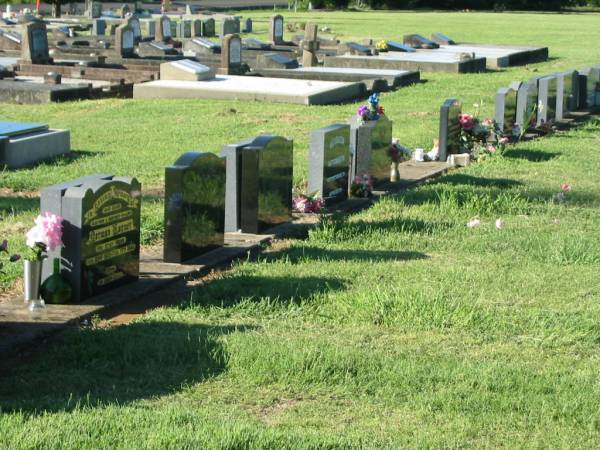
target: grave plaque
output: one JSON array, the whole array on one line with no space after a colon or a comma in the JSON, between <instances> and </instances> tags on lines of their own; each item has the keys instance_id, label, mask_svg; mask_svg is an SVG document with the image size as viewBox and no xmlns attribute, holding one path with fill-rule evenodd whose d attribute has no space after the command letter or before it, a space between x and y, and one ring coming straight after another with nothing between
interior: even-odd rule
<instances>
[{"instance_id":1,"label":"grave plaque","mask_svg":"<svg viewBox=\"0 0 600 450\"><path fill-rule=\"evenodd\" d=\"M431 35L431 40L436 43L440 45L456 45L456 42L452 39L446 35L442 33L435 33Z\"/></svg>"},{"instance_id":2,"label":"grave plaque","mask_svg":"<svg viewBox=\"0 0 600 450\"><path fill-rule=\"evenodd\" d=\"M215 21L212 17L208 19L202 21L202 34L201 32L202 37L214 37L215 35Z\"/></svg>"},{"instance_id":3,"label":"grave plaque","mask_svg":"<svg viewBox=\"0 0 600 450\"><path fill-rule=\"evenodd\" d=\"M284 26L284 17L278 14L270 17L269 28L269 38L270 42L276 45L284 45L285 41L283 40L284 30L283 26Z\"/></svg>"},{"instance_id":4,"label":"grave plaque","mask_svg":"<svg viewBox=\"0 0 600 450\"><path fill-rule=\"evenodd\" d=\"M49 52L46 28L46 24L42 22L31 22L24 25L22 34L23 38L21 53L21 59L34 64L46 64L51 62Z\"/></svg>"},{"instance_id":5,"label":"grave plaque","mask_svg":"<svg viewBox=\"0 0 600 450\"><path fill-rule=\"evenodd\" d=\"M171 33L171 20L166 16L164 15L156 20L155 35L155 41L167 42L171 41L172 34Z\"/></svg>"},{"instance_id":6,"label":"grave plaque","mask_svg":"<svg viewBox=\"0 0 600 450\"><path fill-rule=\"evenodd\" d=\"M324 200L328 204L347 199L349 184L348 180L350 169L350 125L336 124L324 128L314 130L311 134L310 148L308 166L308 192L310 193L318 191Z\"/></svg>"},{"instance_id":7,"label":"grave plaque","mask_svg":"<svg viewBox=\"0 0 600 450\"><path fill-rule=\"evenodd\" d=\"M460 142L461 128L459 117L462 112L462 104L458 99L452 98L445 101L441 107L440 112L439 152L439 161L446 161L448 155L459 153L461 148Z\"/></svg>"},{"instance_id":8,"label":"grave plaque","mask_svg":"<svg viewBox=\"0 0 600 450\"><path fill-rule=\"evenodd\" d=\"M598 94L600 90L600 69L593 67L588 67L579 71L579 101L581 109L590 109L600 105Z\"/></svg>"},{"instance_id":9,"label":"grave plaque","mask_svg":"<svg viewBox=\"0 0 600 450\"><path fill-rule=\"evenodd\" d=\"M242 64L241 50L242 46L241 39L238 34L229 34L223 39L221 47L221 67L218 72L219 74L230 75L243 74L244 70Z\"/></svg>"},{"instance_id":10,"label":"grave plaque","mask_svg":"<svg viewBox=\"0 0 600 450\"><path fill-rule=\"evenodd\" d=\"M119 53L122 58L129 58L135 56L134 49L134 33L132 28L128 25L122 25L117 27L115 34L115 47Z\"/></svg>"},{"instance_id":11,"label":"grave plaque","mask_svg":"<svg viewBox=\"0 0 600 450\"><path fill-rule=\"evenodd\" d=\"M258 137L224 147L221 154L227 158L226 227L226 231L241 231L247 233L259 233L269 228L287 221L291 218L293 171L293 141L277 136L258 136Z\"/></svg>"},{"instance_id":12,"label":"grave plaque","mask_svg":"<svg viewBox=\"0 0 600 450\"><path fill-rule=\"evenodd\" d=\"M570 71L556 74L557 82L556 120L561 120L571 112L576 110L578 106L578 96L579 92L578 81L578 71Z\"/></svg>"},{"instance_id":13,"label":"grave plaque","mask_svg":"<svg viewBox=\"0 0 600 450\"><path fill-rule=\"evenodd\" d=\"M96 176L83 179L81 183L65 188L61 201L61 214L64 219L63 230L63 246L61 250L62 274L69 282L73 289L73 298L76 302L102 293L138 279L139 273L141 184L134 178L116 177L106 180Z\"/></svg>"},{"instance_id":14,"label":"grave plaque","mask_svg":"<svg viewBox=\"0 0 600 450\"><path fill-rule=\"evenodd\" d=\"M106 32L106 21L103 19L94 19L93 24L92 31L92 35L99 36L104 36Z\"/></svg>"},{"instance_id":15,"label":"grave plaque","mask_svg":"<svg viewBox=\"0 0 600 450\"><path fill-rule=\"evenodd\" d=\"M338 54L341 55L348 54L353 55L372 56L373 52L370 48L360 44L353 42L347 42L339 45L338 50Z\"/></svg>"},{"instance_id":16,"label":"grave plaque","mask_svg":"<svg viewBox=\"0 0 600 450\"><path fill-rule=\"evenodd\" d=\"M225 195L226 179L225 160L211 153L188 152L181 156L174 165L166 168L165 175L165 221L164 258L166 262L179 263L188 260L220 246L224 246Z\"/></svg>"},{"instance_id":17,"label":"grave plaque","mask_svg":"<svg viewBox=\"0 0 600 450\"><path fill-rule=\"evenodd\" d=\"M396 41L387 41L388 49L388 51L395 52L402 52L413 53L417 51L413 48L409 46L402 43L400 43Z\"/></svg>"},{"instance_id":18,"label":"grave plaque","mask_svg":"<svg viewBox=\"0 0 600 450\"><path fill-rule=\"evenodd\" d=\"M403 43L417 49L438 49L440 45L420 35L416 34L406 35L403 38Z\"/></svg>"},{"instance_id":19,"label":"grave plaque","mask_svg":"<svg viewBox=\"0 0 600 450\"><path fill-rule=\"evenodd\" d=\"M373 120L364 122L358 116L354 116L351 120L351 137L350 146L352 154L352 161L351 178L366 174L370 175L374 184L381 183L389 179L391 160L389 156L389 149L392 143L392 130L393 124L385 115L381 115L378 120Z\"/></svg>"},{"instance_id":20,"label":"grave plaque","mask_svg":"<svg viewBox=\"0 0 600 450\"><path fill-rule=\"evenodd\" d=\"M536 125L540 126L546 123L551 123L555 121L556 117L557 86L557 80L555 76L546 76L548 77L543 77L538 80L538 112Z\"/></svg>"},{"instance_id":21,"label":"grave plaque","mask_svg":"<svg viewBox=\"0 0 600 450\"><path fill-rule=\"evenodd\" d=\"M538 96L538 89L536 83L528 82L522 84L518 90L517 99L517 111L516 122L523 131L536 126L537 120Z\"/></svg>"},{"instance_id":22,"label":"grave plaque","mask_svg":"<svg viewBox=\"0 0 600 450\"><path fill-rule=\"evenodd\" d=\"M511 87L499 89L496 95L495 108L495 120L498 126L503 132L504 134L509 135L512 133L516 120L517 100L517 91Z\"/></svg>"}]
</instances>

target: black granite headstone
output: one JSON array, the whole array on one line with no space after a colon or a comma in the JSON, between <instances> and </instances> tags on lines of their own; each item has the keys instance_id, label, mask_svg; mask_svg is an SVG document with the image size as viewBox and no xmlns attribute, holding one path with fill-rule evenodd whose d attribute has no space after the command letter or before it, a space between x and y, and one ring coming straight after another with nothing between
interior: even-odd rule
<instances>
[{"instance_id":1,"label":"black granite headstone","mask_svg":"<svg viewBox=\"0 0 600 450\"><path fill-rule=\"evenodd\" d=\"M413 48L409 46L399 42L395 41L387 41L388 51L395 52L405 52L412 53L417 51Z\"/></svg>"},{"instance_id":2,"label":"black granite headstone","mask_svg":"<svg viewBox=\"0 0 600 450\"><path fill-rule=\"evenodd\" d=\"M556 120L561 120L571 112L576 110L578 105L578 97L579 93L578 80L578 71L569 71L556 74L557 82Z\"/></svg>"},{"instance_id":3,"label":"black granite headstone","mask_svg":"<svg viewBox=\"0 0 600 450\"><path fill-rule=\"evenodd\" d=\"M600 92L600 69L593 67L589 67L580 70L578 79L579 83L579 107L582 109L590 109L600 105L598 95Z\"/></svg>"},{"instance_id":4,"label":"black granite headstone","mask_svg":"<svg viewBox=\"0 0 600 450\"><path fill-rule=\"evenodd\" d=\"M202 21L202 31L201 36L206 37L214 37L215 35L215 21L212 17L208 19Z\"/></svg>"},{"instance_id":5,"label":"black granite headstone","mask_svg":"<svg viewBox=\"0 0 600 450\"><path fill-rule=\"evenodd\" d=\"M462 111L462 104L458 99L452 98L444 102L440 109L439 151L439 161L446 161L449 154L456 154L460 152L461 145L460 144L461 126L459 121L459 117Z\"/></svg>"},{"instance_id":6,"label":"black granite headstone","mask_svg":"<svg viewBox=\"0 0 600 450\"><path fill-rule=\"evenodd\" d=\"M350 160L350 125L335 124L330 126L314 130L311 134L310 148L308 166L308 193L318 192L327 204L346 199L348 195Z\"/></svg>"},{"instance_id":7,"label":"black granite headstone","mask_svg":"<svg viewBox=\"0 0 600 450\"><path fill-rule=\"evenodd\" d=\"M211 153L188 152L181 156L174 165L166 168L165 173L165 219L164 258L165 262L181 263L224 244L225 194L226 179L225 160Z\"/></svg>"},{"instance_id":8,"label":"black granite headstone","mask_svg":"<svg viewBox=\"0 0 600 450\"><path fill-rule=\"evenodd\" d=\"M393 123L385 115L381 115L378 120L364 121L355 115L351 120L351 142L350 147L352 160L351 177L364 175L367 174L372 178L374 185L389 180L391 160L389 154L389 149L392 143L392 135Z\"/></svg>"}]
</instances>

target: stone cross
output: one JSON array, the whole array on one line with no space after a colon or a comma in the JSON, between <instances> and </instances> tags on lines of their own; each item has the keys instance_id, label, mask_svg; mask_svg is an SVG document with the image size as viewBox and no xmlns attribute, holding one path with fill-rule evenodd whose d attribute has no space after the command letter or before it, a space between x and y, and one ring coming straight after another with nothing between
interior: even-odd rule
<instances>
[{"instance_id":1,"label":"stone cross","mask_svg":"<svg viewBox=\"0 0 600 450\"><path fill-rule=\"evenodd\" d=\"M318 59L316 53L319 48L319 43L317 39L318 28L318 24L311 22L307 22L305 30L305 36L302 45L302 63L304 67L312 67L318 65Z\"/></svg>"}]
</instances>

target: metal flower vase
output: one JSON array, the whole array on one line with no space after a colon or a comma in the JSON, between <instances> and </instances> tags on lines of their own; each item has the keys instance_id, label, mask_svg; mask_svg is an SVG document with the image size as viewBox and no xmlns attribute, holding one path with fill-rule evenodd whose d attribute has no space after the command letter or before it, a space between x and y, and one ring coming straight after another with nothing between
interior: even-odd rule
<instances>
[{"instance_id":1,"label":"metal flower vase","mask_svg":"<svg viewBox=\"0 0 600 450\"><path fill-rule=\"evenodd\" d=\"M399 181L400 177L399 168L399 163L397 162L393 162L391 163L390 182L395 182Z\"/></svg>"},{"instance_id":2,"label":"metal flower vase","mask_svg":"<svg viewBox=\"0 0 600 450\"><path fill-rule=\"evenodd\" d=\"M43 308L45 307L44 301L40 297L40 291L42 271L42 260L24 260L24 301L29 304L29 309L31 310Z\"/></svg>"}]
</instances>

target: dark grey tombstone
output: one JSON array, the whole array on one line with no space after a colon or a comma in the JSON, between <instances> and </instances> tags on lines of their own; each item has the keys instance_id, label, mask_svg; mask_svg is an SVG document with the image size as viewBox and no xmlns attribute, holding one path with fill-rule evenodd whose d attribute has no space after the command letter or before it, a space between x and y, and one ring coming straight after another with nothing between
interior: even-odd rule
<instances>
[{"instance_id":1,"label":"dark grey tombstone","mask_svg":"<svg viewBox=\"0 0 600 450\"><path fill-rule=\"evenodd\" d=\"M373 53L370 48L360 44L353 42L347 42L339 45L338 50L338 54L342 55L346 54L367 56L371 56Z\"/></svg>"},{"instance_id":2,"label":"dark grey tombstone","mask_svg":"<svg viewBox=\"0 0 600 450\"><path fill-rule=\"evenodd\" d=\"M165 15L164 15L157 19L156 18L155 40L162 42L170 42L172 38L171 23L170 19Z\"/></svg>"},{"instance_id":3,"label":"dark grey tombstone","mask_svg":"<svg viewBox=\"0 0 600 450\"><path fill-rule=\"evenodd\" d=\"M523 132L537 125L538 94L537 83L527 82L521 85L518 91L517 98L517 111L516 122Z\"/></svg>"},{"instance_id":4,"label":"dark grey tombstone","mask_svg":"<svg viewBox=\"0 0 600 450\"><path fill-rule=\"evenodd\" d=\"M215 35L215 21L212 17L208 19L202 21L202 37L214 37Z\"/></svg>"},{"instance_id":5,"label":"dark grey tombstone","mask_svg":"<svg viewBox=\"0 0 600 450\"><path fill-rule=\"evenodd\" d=\"M556 74L557 82L556 118L556 120L562 120L571 112L576 110L578 105L578 97L579 93L578 80L578 71L569 71Z\"/></svg>"},{"instance_id":6,"label":"dark grey tombstone","mask_svg":"<svg viewBox=\"0 0 600 450\"><path fill-rule=\"evenodd\" d=\"M221 154L227 158L226 218L225 223L226 231L241 231L247 233L259 233L276 225L289 221L291 217L293 173L293 141L277 136L258 136L258 137L223 147Z\"/></svg>"},{"instance_id":7,"label":"dark grey tombstone","mask_svg":"<svg viewBox=\"0 0 600 450\"><path fill-rule=\"evenodd\" d=\"M495 120L498 126L503 132L505 134L511 134L516 122L517 98L517 91L511 87L501 88L497 91L495 102Z\"/></svg>"},{"instance_id":8,"label":"dark grey tombstone","mask_svg":"<svg viewBox=\"0 0 600 450\"><path fill-rule=\"evenodd\" d=\"M192 21L192 36L195 37L201 37L202 35L202 22L200 19L196 19Z\"/></svg>"},{"instance_id":9,"label":"dark grey tombstone","mask_svg":"<svg viewBox=\"0 0 600 450\"><path fill-rule=\"evenodd\" d=\"M389 179L391 160L389 156L389 149L392 143L392 135L393 123L383 114L378 120L362 121L358 116L354 116L351 120L351 134L350 145L352 161L351 166L351 177L360 176L367 174L371 176L374 184L379 184Z\"/></svg>"},{"instance_id":10,"label":"dark grey tombstone","mask_svg":"<svg viewBox=\"0 0 600 450\"><path fill-rule=\"evenodd\" d=\"M414 48L423 49L435 49L440 48L438 44L428 39L423 36L416 34L406 35L403 38L403 43L410 46Z\"/></svg>"},{"instance_id":11,"label":"dark grey tombstone","mask_svg":"<svg viewBox=\"0 0 600 450\"><path fill-rule=\"evenodd\" d=\"M182 38L191 38L192 36L192 22L189 20L182 20L176 25L177 27L177 37Z\"/></svg>"},{"instance_id":12,"label":"dark grey tombstone","mask_svg":"<svg viewBox=\"0 0 600 450\"><path fill-rule=\"evenodd\" d=\"M243 31L245 33L252 33L253 29L253 22L251 18L247 18L245 22L245 25Z\"/></svg>"},{"instance_id":13,"label":"dark grey tombstone","mask_svg":"<svg viewBox=\"0 0 600 450\"><path fill-rule=\"evenodd\" d=\"M103 19L93 19L92 35L99 36L104 36L106 32L106 21Z\"/></svg>"},{"instance_id":14,"label":"dark grey tombstone","mask_svg":"<svg viewBox=\"0 0 600 450\"><path fill-rule=\"evenodd\" d=\"M242 47L241 38L236 34L232 34L230 35L226 35L222 41L221 50L221 66L218 70L218 73L224 75L240 75L244 73L244 67L242 63Z\"/></svg>"},{"instance_id":15,"label":"dark grey tombstone","mask_svg":"<svg viewBox=\"0 0 600 450\"><path fill-rule=\"evenodd\" d=\"M264 53L257 56L257 61L256 66L259 68L275 68L292 69L300 67L297 59L286 56L281 54L281 52L275 52L271 53Z\"/></svg>"},{"instance_id":16,"label":"dark grey tombstone","mask_svg":"<svg viewBox=\"0 0 600 450\"><path fill-rule=\"evenodd\" d=\"M556 119L557 87L557 78L552 75L551 76L543 77L538 80L538 107L537 120L536 124L538 127L546 123L553 123Z\"/></svg>"},{"instance_id":17,"label":"dark grey tombstone","mask_svg":"<svg viewBox=\"0 0 600 450\"><path fill-rule=\"evenodd\" d=\"M431 35L431 40L436 43L440 45L456 45L456 42L452 39L446 35L438 32Z\"/></svg>"},{"instance_id":18,"label":"dark grey tombstone","mask_svg":"<svg viewBox=\"0 0 600 450\"><path fill-rule=\"evenodd\" d=\"M578 79L579 85L579 105L580 109L590 109L600 105L600 102L598 98L598 94L600 91L600 69L593 67L589 67L580 70Z\"/></svg>"},{"instance_id":19,"label":"dark grey tombstone","mask_svg":"<svg viewBox=\"0 0 600 450\"><path fill-rule=\"evenodd\" d=\"M51 62L49 54L48 42L47 37L46 24L42 22L31 22L24 25L22 35L23 41L21 47L21 60L35 64L47 64Z\"/></svg>"},{"instance_id":20,"label":"dark grey tombstone","mask_svg":"<svg viewBox=\"0 0 600 450\"><path fill-rule=\"evenodd\" d=\"M115 34L115 47L121 58L130 58L135 56L134 47L135 45L134 32L131 26L125 24L117 27Z\"/></svg>"},{"instance_id":21,"label":"dark grey tombstone","mask_svg":"<svg viewBox=\"0 0 600 450\"><path fill-rule=\"evenodd\" d=\"M397 52L406 52L411 53L416 51L415 49L409 46L402 43L400 43L396 41L387 41L388 49L388 51Z\"/></svg>"},{"instance_id":22,"label":"dark grey tombstone","mask_svg":"<svg viewBox=\"0 0 600 450\"><path fill-rule=\"evenodd\" d=\"M449 154L455 154L460 153L461 147L460 143L461 127L459 117L462 112L462 104L457 98L451 98L444 102L440 109L439 151L439 161L446 161Z\"/></svg>"},{"instance_id":23,"label":"dark grey tombstone","mask_svg":"<svg viewBox=\"0 0 600 450\"><path fill-rule=\"evenodd\" d=\"M329 204L346 199L348 195L350 167L350 126L343 124L336 124L318 129L311 132L310 148L308 166L308 193L319 192L325 203Z\"/></svg>"},{"instance_id":24,"label":"dark grey tombstone","mask_svg":"<svg viewBox=\"0 0 600 450\"><path fill-rule=\"evenodd\" d=\"M165 211L164 262L180 263L224 245L225 197L226 175L225 160L211 153L189 152L182 155L173 165L165 169Z\"/></svg>"},{"instance_id":25,"label":"dark grey tombstone","mask_svg":"<svg viewBox=\"0 0 600 450\"><path fill-rule=\"evenodd\" d=\"M138 17L134 15L133 15L126 18L125 23L131 27L133 31L134 42L137 44L141 41L142 37L141 27L140 22Z\"/></svg>"},{"instance_id":26,"label":"dark grey tombstone","mask_svg":"<svg viewBox=\"0 0 600 450\"><path fill-rule=\"evenodd\" d=\"M229 34L234 34L238 32L239 30L239 21L236 22L236 19L230 18L224 18L221 24L221 31L220 36L223 37Z\"/></svg>"},{"instance_id":27,"label":"dark grey tombstone","mask_svg":"<svg viewBox=\"0 0 600 450\"><path fill-rule=\"evenodd\" d=\"M141 184L134 178L122 177L101 178L103 176L92 176L76 182L71 186L51 189L52 196L42 201L42 207L46 204L56 206L60 203L60 213L64 219L63 228L63 246L60 251L62 274L73 288L73 300L77 302L113 289L127 283L138 280L139 273ZM60 195L61 201L57 202Z\"/></svg>"},{"instance_id":28,"label":"dark grey tombstone","mask_svg":"<svg viewBox=\"0 0 600 450\"><path fill-rule=\"evenodd\" d=\"M269 41L275 45L285 45L284 36L284 19L282 15L277 14L272 16L269 23Z\"/></svg>"}]
</instances>

